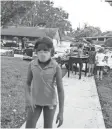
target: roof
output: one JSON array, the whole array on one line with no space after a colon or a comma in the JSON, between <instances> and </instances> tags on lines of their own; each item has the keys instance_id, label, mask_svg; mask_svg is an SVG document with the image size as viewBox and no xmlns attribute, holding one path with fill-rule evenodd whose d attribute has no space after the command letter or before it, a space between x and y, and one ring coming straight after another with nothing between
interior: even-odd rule
<instances>
[{"instance_id":1,"label":"roof","mask_svg":"<svg viewBox=\"0 0 112 129\"><path fill-rule=\"evenodd\" d=\"M64 41L74 41L74 38L69 36L62 36L61 40Z\"/></svg>"},{"instance_id":2,"label":"roof","mask_svg":"<svg viewBox=\"0 0 112 129\"><path fill-rule=\"evenodd\" d=\"M101 38L112 38L112 36L97 36L95 37L83 37L87 39L88 39Z\"/></svg>"},{"instance_id":3,"label":"roof","mask_svg":"<svg viewBox=\"0 0 112 129\"><path fill-rule=\"evenodd\" d=\"M112 38L112 31L108 32L107 33L105 32L101 35L103 36L111 36Z\"/></svg>"},{"instance_id":4,"label":"roof","mask_svg":"<svg viewBox=\"0 0 112 129\"><path fill-rule=\"evenodd\" d=\"M57 32L57 30L59 34L59 32L58 28L46 28L32 27L9 27L7 28L2 28L1 31L1 35L10 36L16 36L31 37L39 37L48 36L53 39Z\"/></svg>"}]
</instances>

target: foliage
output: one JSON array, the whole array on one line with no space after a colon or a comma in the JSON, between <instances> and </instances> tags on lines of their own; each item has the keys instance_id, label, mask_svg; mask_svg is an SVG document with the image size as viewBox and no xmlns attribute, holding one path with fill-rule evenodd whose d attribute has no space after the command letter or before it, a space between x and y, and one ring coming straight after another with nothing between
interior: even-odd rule
<instances>
[{"instance_id":1,"label":"foliage","mask_svg":"<svg viewBox=\"0 0 112 129\"><path fill-rule=\"evenodd\" d=\"M72 31L72 35L74 35L74 37L78 40L82 39L84 37L90 37L103 36L112 36L112 31L107 31L102 33L100 29L101 28L90 26L89 26L85 24L84 28L79 29L81 28L77 28L77 30L73 32ZM86 40L92 43L93 42L92 39L90 39ZM111 43L110 42L110 44L111 44Z\"/></svg>"},{"instance_id":2,"label":"foliage","mask_svg":"<svg viewBox=\"0 0 112 129\"><path fill-rule=\"evenodd\" d=\"M101 32L100 28L96 27L90 26L85 25L84 28L80 29L79 27L74 33L75 38L79 39L83 37L92 37L101 35L102 32Z\"/></svg>"},{"instance_id":3,"label":"foliage","mask_svg":"<svg viewBox=\"0 0 112 129\"><path fill-rule=\"evenodd\" d=\"M112 1L108 1L108 2L110 5L111 7L112 5Z\"/></svg>"},{"instance_id":4,"label":"foliage","mask_svg":"<svg viewBox=\"0 0 112 129\"><path fill-rule=\"evenodd\" d=\"M104 32L100 35L103 36L112 36L112 31L107 31L105 32Z\"/></svg>"},{"instance_id":5,"label":"foliage","mask_svg":"<svg viewBox=\"0 0 112 129\"><path fill-rule=\"evenodd\" d=\"M14 21L17 20L15 21L19 21L20 17L24 16L25 13L31 8L32 8L33 2L31 1L26 1L28 2L22 1L1 1L1 25L5 25L9 23L11 24L9 25L14 25Z\"/></svg>"},{"instance_id":6,"label":"foliage","mask_svg":"<svg viewBox=\"0 0 112 129\"><path fill-rule=\"evenodd\" d=\"M111 7L112 6L112 2L110 2Z\"/></svg>"},{"instance_id":7,"label":"foliage","mask_svg":"<svg viewBox=\"0 0 112 129\"><path fill-rule=\"evenodd\" d=\"M2 25L13 25L30 26L37 26L41 23L45 23L46 27L53 28L58 28L60 29L63 34L64 32L65 31L70 31L72 27L70 22L66 19L68 19L68 13L63 10L62 8L58 8L54 7L53 6L54 3L49 1L2 1L1 4L1 17Z\"/></svg>"},{"instance_id":8,"label":"foliage","mask_svg":"<svg viewBox=\"0 0 112 129\"><path fill-rule=\"evenodd\" d=\"M108 47L112 47L112 38L110 38L106 40L105 45Z\"/></svg>"}]
</instances>

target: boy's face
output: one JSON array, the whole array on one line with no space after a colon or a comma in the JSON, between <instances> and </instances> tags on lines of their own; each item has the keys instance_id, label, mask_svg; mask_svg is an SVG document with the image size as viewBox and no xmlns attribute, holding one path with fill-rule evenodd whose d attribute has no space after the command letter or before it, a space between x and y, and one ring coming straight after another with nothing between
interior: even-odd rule
<instances>
[{"instance_id":1,"label":"boy's face","mask_svg":"<svg viewBox=\"0 0 112 129\"><path fill-rule=\"evenodd\" d=\"M51 49L49 48L44 44L40 44L37 49L37 54L39 61L44 62L48 61L51 57Z\"/></svg>"}]
</instances>

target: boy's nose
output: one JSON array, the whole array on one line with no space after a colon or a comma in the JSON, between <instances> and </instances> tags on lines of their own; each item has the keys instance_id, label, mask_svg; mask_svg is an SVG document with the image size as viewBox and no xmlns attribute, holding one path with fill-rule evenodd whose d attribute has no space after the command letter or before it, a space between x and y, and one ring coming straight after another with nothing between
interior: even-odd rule
<instances>
[{"instance_id":1,"label":"boy's nose","mask_svg":"<svg viewBox=\"0 0 112 129\"><path fill-rule=\"evenodd\" d=\"M45 54L45 51L41 50L43 51L39 51L43 54Z\"/></svg>"}]
</instances>

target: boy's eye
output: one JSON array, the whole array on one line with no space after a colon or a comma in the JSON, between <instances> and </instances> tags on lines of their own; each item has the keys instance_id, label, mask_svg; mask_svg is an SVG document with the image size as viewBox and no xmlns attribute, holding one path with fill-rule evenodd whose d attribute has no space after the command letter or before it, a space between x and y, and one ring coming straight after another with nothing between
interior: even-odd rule
<instances>
[{"instance_id":1,"label":"boy's eye","mask_svg":"<svg viewBox=\"0 0 112 129\"><path fill-rule=\"evenodd\" d=\"M48 51L45 49L38 49L38 51Z\"/></svg>"},{"instance_id":2,"label":"boy's eye","mask_svg":"<svg viewBox=\"0 0 112 129\"><path fill-rule=\"evenodd\" d=\"M42 50L38 50L38 52L42 52L46 53L50 51L46 49Z\"/></svg>"},{"instance_id":3,"label":"boy's eye","mask_svg":"<svg viewBox=\"0 0 112 129\"><path fill-rule=\"evenodd\" d=\"M42 50L45 51L49 51L46 49Z\"/></svg>"}]
</instances>

